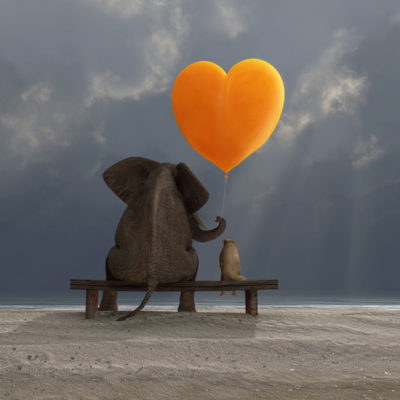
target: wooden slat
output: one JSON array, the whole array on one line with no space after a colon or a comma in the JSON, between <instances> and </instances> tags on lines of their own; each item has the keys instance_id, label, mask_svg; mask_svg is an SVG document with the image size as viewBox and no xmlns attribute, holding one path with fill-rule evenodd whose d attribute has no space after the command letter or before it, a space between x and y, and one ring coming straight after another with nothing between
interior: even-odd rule
<instances>
[{"instance_id":1,"label":"wooden slat","mask_svg":"<svg viewBox=\"0 0 400 400\"><path fill-rule=\"evenodd\" d=\"M179 291L183 290L198 291L209 291L232 290L245 290L252 289L259 290L278 289L278 280L248 280L246 281L206 281L184 282L177 283L161 284L157 287L156 291ZM86 290L90 289L97 290L101 290L114 289L120 291L147 291L147 285L136 285L120 281L90 280L71 279L70 285L70 289L75 290Z\"/></svg>"}]
</instances>

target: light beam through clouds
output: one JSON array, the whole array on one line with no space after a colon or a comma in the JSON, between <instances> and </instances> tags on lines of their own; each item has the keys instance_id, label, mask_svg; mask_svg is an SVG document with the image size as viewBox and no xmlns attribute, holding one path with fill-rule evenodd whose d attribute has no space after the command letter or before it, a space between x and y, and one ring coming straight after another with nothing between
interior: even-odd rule
<instances>
[{"instance_id":1,"label":"light beam through clouds","mask_svg":"<svg viewBox=\"0 0 400 400\"><path fill-rule=\"evenodd\" d=\"M353 115L365 100L367 89L367 77L358 74L345 64L343 59L357 48L360 38L352 31L345 29L340 29L333 34L331 44L312 65L308 66L307 70L300 74L295 90L289 97L280 122L275 133L277 140L284 140L292 143L298 135L313 123L317 123L323 119L334 114Z\"/></svg>"},{"instance_id":2,"label":"light beam through clouds","mask_svg":"<svg viewBox=\"0 0 400 400\"><path fill-rule=\"evenodd\" d=\"M356 146L353 153L353 158L352 162L354 167L359 168L365 167L367 165L377 160L384 155L384 150L379 147L378 139L375 135L371 135L368 141L362 140L359 141Z\"/></svg>"},{"instance_id":3,"label":"light beam through clouds","mask_svg":"<svg viewBox=\"0 0 400 400\"><path fill-rule=\"evenodd\" d=\"M367 254L384 247L377 237L373 243L373 230L377 231L381 219L373 213L381 207L385 207L384 200L391 189L396 199L396 184L387 185L374 179L375 171L371 170L376 164L379 172L382 168L388 149L388 138L393 136L391 143L395 144L397 140L390 132L397 127L393 113L388 120L387 106L391 99L382 96L381 89L391 81L395 87L398 79L385 74L378 82L377 65L397 60L391 56L390 49L381 50L385 43L375 42L373 37L361 37L355 30L339 29L332 36L331 42L299 77L292 93L287 93L287 101L277 128L265 146L237 173L236 180L229 189L237 212L241 209L238 224L238 241L245 248L255 248L254 242L261 243L260 237L264 236L266 263L274 270L287 269L293 271L292 263L296 257L300 258L305 274L313 277L312 285L327 279L322 285L329 286L330 273L335 275L349 291L372 285L372 277L379 273L371 267ZM380 60L364 58L365 46L373 46L374 51L379 51ZM388 31L379 38L393 41L395 32L388 23ZM378 87L381 104L374 102L372 108L369 104ZM378 125L369 123L375 116L384 123ZM295 282L297 272L292 272L291 284ZM368 270L368 276L362 277L363 272ZM270 193L271 185L275 190Z\"/></svg>"}]
</instances>

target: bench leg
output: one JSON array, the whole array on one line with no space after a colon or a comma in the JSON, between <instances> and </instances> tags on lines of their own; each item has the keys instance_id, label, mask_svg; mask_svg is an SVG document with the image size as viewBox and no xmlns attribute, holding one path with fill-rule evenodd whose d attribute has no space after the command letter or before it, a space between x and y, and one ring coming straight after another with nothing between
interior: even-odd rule
<instances>
[{"instance_id":1,"label":"bench leg","mask_svg":"<svg viewBox=\"0 0 400 400\"><path fill-rule=\"evenodd\" d=\"M245 290L246 311L247 314L254 316L258 315L258 305L257 290L253 289L247 289L249 290Z\"/></svg>"},{"instance_id":2,"label":"bench leg","mask_svg":"<svg viewBox=\"0 0 400 400\"><path fill-rule=\"evenodd\" d=\"M86 309L85 313L86 319L93 319L98 310L98 290L88 290L90 289L86 290Z\"/></svg>"}]
</instances>

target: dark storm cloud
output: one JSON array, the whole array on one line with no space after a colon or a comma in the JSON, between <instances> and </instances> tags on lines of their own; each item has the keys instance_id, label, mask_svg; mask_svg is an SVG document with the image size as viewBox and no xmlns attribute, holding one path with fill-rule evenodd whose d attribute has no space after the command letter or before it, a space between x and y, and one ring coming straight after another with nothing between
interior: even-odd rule
<instances>
[{"instance_id":1,"label":"dark storm cloud","mask_svg":"<svg viewBox=\"0 0 400 400\"><path fill-rule=\"evenodd\" d=\"M230 174L225 210L229 226L225 236L236 239L240 251L244 275L250 278L277 277L286 288L392 289L399 276L395 266L399 255L393 238L399 234L398 201L398 113L395 109L400 91L396 90L399 56L394 50L399 39L399 25L395 21L396 1L378 7L374 2L274 2L190 1L160 2L88 0L71 2L35 1L4 1L0 7L0 163L2 175L0 190L3 267L12 266L0 288L10 290L22 278L21 290L34 283L38 289L67 288L70 277L103 278L105 258L124 205L104 184L100 174L111 164L127 156L138 155L162 161L185 162L195 171L211 193L210 201L200 213L210 227L221 209L223 173L191 149L178 131L170 106L170 91L175 76L187 64L200 59L212 60L228 70L234 63L249 57L265 58L278 68L285 80L286 100L282 121L276 133L258 153L246 160ZM201 262L199 279L219 279L218 256L222 243L218 239L212 243L196 244Z\"/></svg>"}]
</instances>

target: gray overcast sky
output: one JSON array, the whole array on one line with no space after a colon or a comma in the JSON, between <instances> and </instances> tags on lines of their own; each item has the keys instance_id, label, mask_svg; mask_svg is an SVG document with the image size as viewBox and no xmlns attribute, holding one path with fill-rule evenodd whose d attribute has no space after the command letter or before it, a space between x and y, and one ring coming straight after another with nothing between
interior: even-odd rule
<instances>
[{"instance_id":1,"label":"gray overcast sky","mask_svg":"<svg viewBox=\"0 0 400 400\"><path fill-rule=\"evenodd\" d=\"M218 257L224 238L235 238L240 252L243 276L254 279L279 278L281 288L307 290L333 289L349 293L399 290L400 224L400 80L400 6L397 0L310 1L233 1L65 0L3 0L0 4L0 234L1 270L0 291L11 292L33 289L44 293L67 290L70 277L104 279L104 261L125 205L107 188L100 175L107 167L128 156L143 156L159 161L186 162L207 187L212 197L199 214L211 228L222 204L224 173L196 153L181 136L172 114L170 94L175 77L187 65L198 60L211 60L226 69L245 58L261 58L276 66L285 82L286 97L282 118L267 144L230 172L224 216L228 222L227 232L213 243L195 243L200 259L199 279L219 279Z\"/></svg>"}]
</instances>

